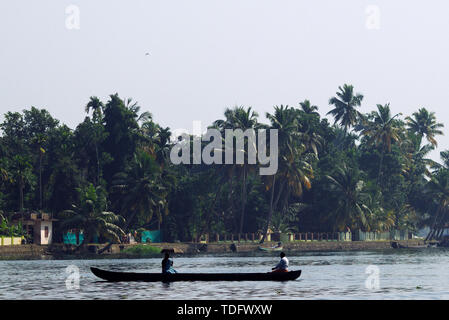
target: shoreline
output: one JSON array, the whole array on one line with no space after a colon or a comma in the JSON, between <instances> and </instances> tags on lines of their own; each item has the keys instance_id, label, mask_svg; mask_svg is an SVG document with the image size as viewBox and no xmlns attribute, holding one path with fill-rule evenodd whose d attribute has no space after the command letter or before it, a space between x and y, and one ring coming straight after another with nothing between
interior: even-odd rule
<instances>
[{"instance_id":1,"label":"shoreline","mask_svg":"<svg viewBox=\"0 0 449 320\"><path fill-rule=\"evenodd\" d=\"M141 244L113 244L110 249L102 254L87 252L79 252L73 253L69 251L75 248L61 244L55 244L47 246L29 244L27 245L0 246L0 260L69 260L102 259L122 259L157 258L161 256L161 253L143 254L132 254L124 252L126 248L138 246L145 246L154 247L160 249L175 249L175 256L183 256L194 257L198 255L217 254L233 254L237 255L246 254L278 254L278 251L266 252L259 250L260 243L254 242L223 242L221 243L163 243ZM415 239L413 240L389 241L302 241L288 242L283 244L283 249L286 253L317 252L371 251L374 250L399 250L392 247L392 243L395 242L403 249L412 248L424 248L427 243L423 240ZM96 251L106 246L103 244L94 244L87 247ZM276 244L276 242L266 242L261 246L270 247ZM234 252L232 244L234 244L236 249Z\"/></svg>"}]
</instances>

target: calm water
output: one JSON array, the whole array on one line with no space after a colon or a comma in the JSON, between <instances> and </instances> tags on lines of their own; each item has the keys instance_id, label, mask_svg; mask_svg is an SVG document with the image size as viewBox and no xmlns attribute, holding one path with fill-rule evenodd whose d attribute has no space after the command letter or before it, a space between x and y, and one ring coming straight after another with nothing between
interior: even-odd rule
<instances>
[{"instance_id":1,"label":"calm water","mask_svg":"<svg viewBox=\"0 0 449 320\"><path fill-rule=\"evenodd\" d=\"M14 261L0 261L0 299L449 299L449 249L435 249L424 249L375 252L289 254L291 269L300 269L304 271L298 280L284 283L270 282L182 282L168 284L158 283L108 283L98 279L88 269L92 266L113 270L144 272L160 272L160 259L104 260ZM277 256L208 256L175 258L175 268L180 272L266 272L278 261ZM67 290L66 285L67 274L65 269L72 264L79 268L80 282L79 290ZM379 289L367 289L365 283L370 274L365 272L370 264L379 267Z\"/></svg>"}]
</instances>

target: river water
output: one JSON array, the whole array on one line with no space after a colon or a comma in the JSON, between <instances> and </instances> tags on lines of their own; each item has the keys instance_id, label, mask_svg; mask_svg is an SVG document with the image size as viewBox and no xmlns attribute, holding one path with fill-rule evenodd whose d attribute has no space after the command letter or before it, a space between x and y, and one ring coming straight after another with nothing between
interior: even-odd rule
<instances>
[{"instance_id":1,"label":"river water","mask_svg":"<svg viewBox=\"0 0 449 320\"><path fill-rule=\"evenodd\" d=\"M290 270L302 269L302 275L298 280L286 282L176 282L171 284L130 282L122 283L109 283L96 278L89 270L90 266L113 270L140 272L160 272L161 259L72 260L0 261L0 299L171 299L210 299L214 300L233 299L280 299L284 300L297 299L449 299L449 249L429 248L427 249L404 249L383 251L361 252L306 253L297 254L289 253ZM189 257L174 257L174 267L180 272L267 272L279 261L276 254L260 254L256 256L212 255ZM76 270L79 270L79 287L76 281Z\"/></svg>"}]
</instances>

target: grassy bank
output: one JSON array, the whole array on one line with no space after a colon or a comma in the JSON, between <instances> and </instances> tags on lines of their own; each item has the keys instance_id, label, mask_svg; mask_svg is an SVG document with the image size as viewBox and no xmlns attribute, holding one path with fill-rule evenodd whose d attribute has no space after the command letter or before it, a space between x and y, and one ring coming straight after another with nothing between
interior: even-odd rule
<instances>
[{"instance_id":1,"label":"grassy bank","mask_svg":"<svg viewBox=\"0 0 449 320\"><path fill-rule=\"evenodd\" d=\"M130 247L128 247L122 251L122 254L134 257L160 257L161 253L161 248L143 244L137 244L137 245Z\"/></svg>"}]
</instances>

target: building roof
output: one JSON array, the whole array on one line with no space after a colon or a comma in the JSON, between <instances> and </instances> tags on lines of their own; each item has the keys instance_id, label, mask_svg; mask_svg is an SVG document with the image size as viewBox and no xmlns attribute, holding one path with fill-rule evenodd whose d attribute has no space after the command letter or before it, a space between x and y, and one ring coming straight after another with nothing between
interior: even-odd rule
<instances>
[{"instance_id":1,"label":"building roof","mask_svg":"<svg viewBox=\"0 0 449 320\"><path fill-rule=\"evenodd\" d=\"M11 221L57 221L57 219L53 219L51 214L37 211L28 211L24 212L14 212L11 218Z\"/></svg>"}]
</instances>

